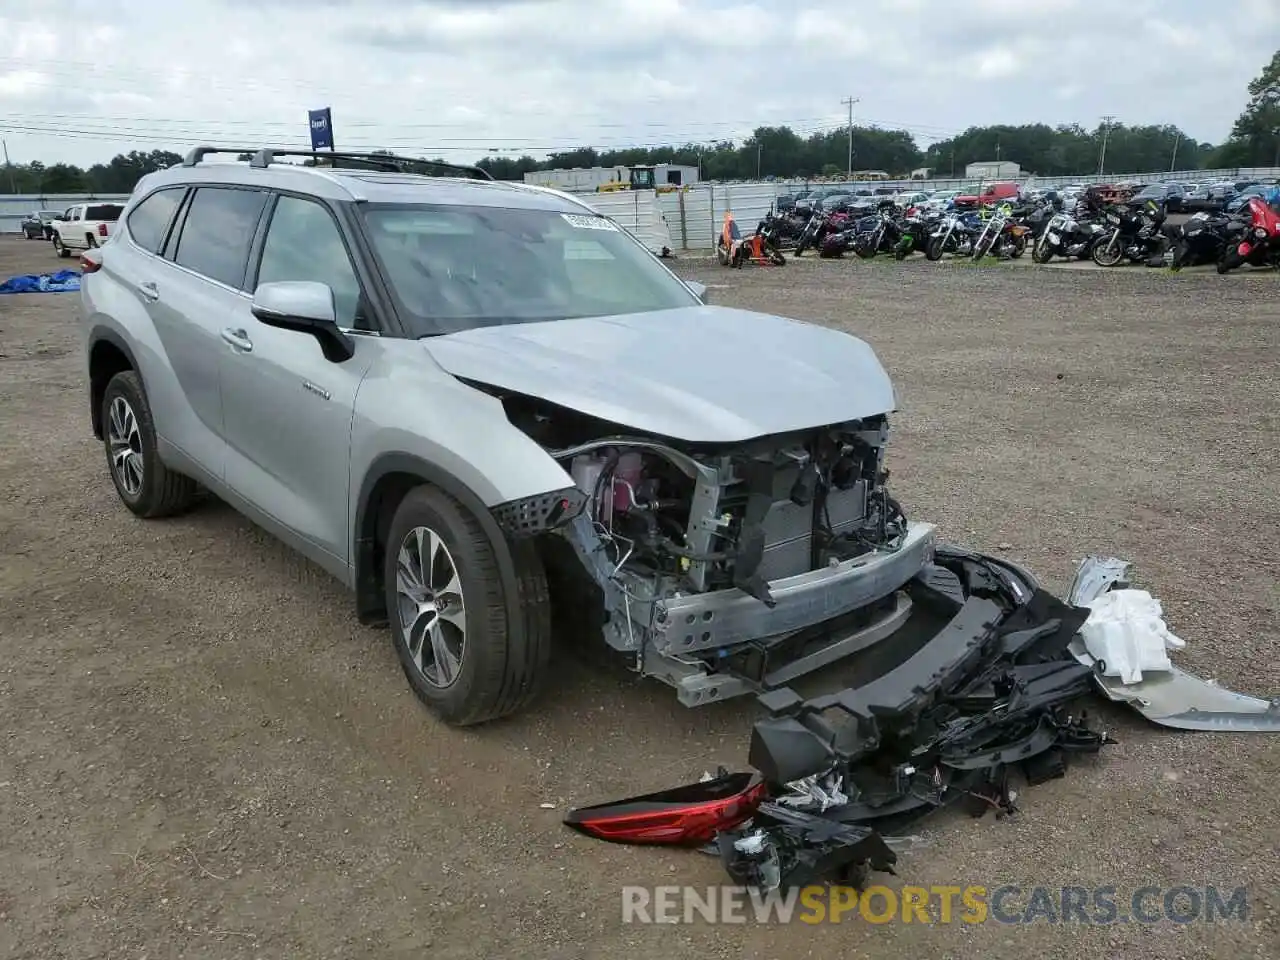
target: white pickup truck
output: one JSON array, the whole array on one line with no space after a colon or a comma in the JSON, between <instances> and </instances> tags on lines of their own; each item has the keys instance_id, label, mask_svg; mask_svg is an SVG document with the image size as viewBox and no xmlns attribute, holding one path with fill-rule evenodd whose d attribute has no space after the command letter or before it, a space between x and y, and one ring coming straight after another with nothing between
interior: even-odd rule
<instances>
[{"instance_id":1,"label":"white pickup truck","mask_svg":"<svg viewBox=\"0 0 1280 960\"><path fill-rule=\"evenodd\" d=\"M124 208L121 203L87 203L70 206L52 225L53 231L52 242L59 257L69 257L72 251L100 246L113 234L116 223Z\"/></svg>"}]
</instances>

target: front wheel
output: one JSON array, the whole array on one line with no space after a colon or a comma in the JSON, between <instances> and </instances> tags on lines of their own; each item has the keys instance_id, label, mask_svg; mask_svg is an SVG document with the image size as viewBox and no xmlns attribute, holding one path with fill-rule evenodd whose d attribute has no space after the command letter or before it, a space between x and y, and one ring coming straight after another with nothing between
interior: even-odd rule
<instances>
[{"instance_id":1,"label":"front wheel","mask_svg":"<svg viewBox=\"0 0 1280 960\"><path fill-rule=\"evenodd\" d=\"M60 236L55 233L52 239L54 249L57 256L61 258L66 258L70 256L70 250L64 244Z\"/></svg>"},{"instance_id":2,"label":"front wheel","mask_svg":"<svg viewBox=\"0 0 1280 960\"><path fill-rule=\"evenodd\" d=\"M550 606L545 570L531 541L511 541L511 576L504 578L498 552L507 544L495 545L479 522L462 504L435 487L423 485L408 492L395 511L388 533L384 565L386 598L395 649L414 693L446 723L457 726L474 725L516 712L530 701L545 678L550 650Z\"/></svg>"},{"instance_id":3,"label":"front wheel","mask_svg":"<svg viewBox=\"0 0 1280 960\"><path fill-rule=\"evenodd\" d=\"M1052 245L1042 237L1034 246L1032 252L1032 261L1038 264L1047 264L1051 262L1054 256L1054 249Z\"/></svg>"},{"instance_id":4,"label":"front wheel","mask_svg":"<svg viewBox=\"0 0 1280 960\"><path fill-rule=\"evenodd\" d=\"M1092 259L1097 265L1105 267L1113 267L1120 263L1124 256L1124 245L1121 241L1117 231L1105 238L1099 240L1095 245L1091 253Z\"/></svg>"},{"instance_id":5,"label":"front wheel","mask_svg":"<svg viewBox=\"0 0 1280 960\"><path fill-rule=\"evenodd\" d=\"M944 253L945 237L937 236L939 237L931 237L926 246L925 253L926 259L933 262L940 260Z\"/></svg>"},{"instance_id":6,"label":"front wheel","mask_svg":"<svg viewBox=\"0 0 1280 960\"><path fill-rule=\"evenodd\" d=\"M786 266L786 259L783 253L775 246L768 247L768 256L770 263L776 266Z\"/></svg>"}]
</instances>

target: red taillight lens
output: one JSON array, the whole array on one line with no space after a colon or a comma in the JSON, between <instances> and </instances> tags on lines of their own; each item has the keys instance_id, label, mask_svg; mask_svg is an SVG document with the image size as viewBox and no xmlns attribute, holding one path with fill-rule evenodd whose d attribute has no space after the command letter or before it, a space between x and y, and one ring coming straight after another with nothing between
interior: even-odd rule
<instances>
[{"instance_id":1,"label":"red taillight lens","mask_svg":"<svg viewBox=\"0 0 1280 960\"><path fill-rule=\"evenodd\" d=\"M631 798L613 803L570 811L564 822L583 833L611 842L641 844L697 845L711 842L717 833L741 824L752 816L758 806L768 795L767 786L755 773L737 773L667 791Z\"/></svg>"},{"instance_id":2,"label":"red taillight lens","mask_svg":"<svg viewBox=\"0 0 1280 960\"><path fill-rule=\"evenodd\" d=\"M97 229L98 235L102 237L108 237L108 228L106 223L99 223Z\"/></svg>"},{"instance_id":3,"label":"red taillight lens","mask_svg":"<svg viewBox=\"0 0 1280 960\"><path fill-rule=\"evenodd\" d=\"M81 255L79 262L82 274L88 274L98 271L101 267L101 262L86 255Z\"/></svg>"},{"instance_id":4,"label":"red taillight lens","mask_svg":"<svg viewBox=\"0 0 1280 960\"><path fill-rule=\"evenodd\" d=\"M1246 257L1250 254L1252 247L1249 242L1243 242L1238 245L1237 251L1239 256Z\"/></svg>"}]
</instances>

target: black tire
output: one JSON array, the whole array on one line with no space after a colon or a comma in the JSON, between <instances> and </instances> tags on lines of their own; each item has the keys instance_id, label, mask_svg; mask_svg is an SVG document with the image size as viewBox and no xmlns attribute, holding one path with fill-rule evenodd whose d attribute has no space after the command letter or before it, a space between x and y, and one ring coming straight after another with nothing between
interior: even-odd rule
<instances>
[{"instance_id":1,"label":"black tire","mask_svg":"<svg viewBox=\"0 0 1280 960\"><path fill-rule=\"evenodd\" d=\"M1041 265L1050 263L1054 256L1054 249L1052 245L1046 241L1041 240L1034 245L1032 251L1032 261Z\"/></svg>"},{"instance_id":2,"label":"black tire","mask_svg":"<svg viewBox=\"0 0 1280 960\"><path fill-rule=\"evenodd\" d=\"M787 261L783 253L775 246L768 247L768 257L770 262L776 266L785 266Z\"/></svg>"},{"instance_id":3,"label":"black tire","mask_svg":"<svg viewBox=\"0 0 1280 960\"><path fill-rule=\"evenodd\" d=\"M103 442L111 478L122 501L131 512L142 518L154 519L178 514L190 508L199 490L192 479L169 468L160 460L156 446L156 437L151 412L139 376L132 370L116 374L108 383L103 395L102 412ZM117 399L122 400L136 424L136 438L130 424L124 423L124 439L141 463L141 481L135 490L120 458L112 455L118 437L114 435L113 412Z\"/></svg>"},{"instance_id":4,"label":"black tire","mask_svg":"<svg viewBox=\"0 0 1280 960\"><path fill-rule=\"evenodd\" d=\"M55 252L59 258L66 258L70 256L70 250L63 244L60 235L54 233L52 240Z\"/></svg>"},{"instance_id":5,"label":"black tire","mask_svg":"<svg viewBox=\"0 0 1280 960\"><path fill-rule=\"evenodd\" d=\"M1104 235L1092 246L1091 257L1096 265L1104 267L1116 267L1124 258L1124 243L1121 238L1116 237L1113 244L1111 235Z\"/></svg>"},{"instance_id":6,"label":"black tire","mask_svg":"<svg viewBox=\"0 0 1280 960\"><path fill-rule=\"evenodd\" d=\"M1024 236L1018 236L1010 239L1010 259L1017 259L1022 257L1025 252L1027 244Z\"/></svg>"},{"instance_id":7,"label":"black tire","mask_svg":"<svg viewBox=\"0 0 1280 960\"><path fill-rule=\"evenodd\" d=\"M728 266L730 262L728 250L727 250L722 243L717 243L716 252L718 262L723 266Z\"/></svg>"},{"instance_id":8,"label":"black tire","mask_svg":"<svg viewBox=\"0 0 1280 960\"><path fill-rule=\"evenodd\" d=\"M98 246L96 239L92 234L86 234L87 248L92 249Z\"/></svg>"},{"instance_id":9,"label":"black tire","mask_svg":"<svg viewBox=\"0 0 1280 960\"><path fill-rule=\"evenodd\" d=\"M926 246L925 253L927 260L934 262L940 260L944 253L944 237L931 237Z\"/></svg>"},{"instance_id":10,"label":"black tire","mask_svg":"<svg viewBox=\"0 0 1280 960\"><path fill-rule=\"evenodd\" d=\"M878 240L875 242L861 238L855 241L853 248L855 255L861 259L867 260L875 258L878 252Z\"/></svg>"},{"instance_id":11,"label":"black tire","mask_svg":"<svg viewBox=\"0 0 1280 960\"><path fill-rule=\"evenodd\" d=\"M425 485L412 489L399 504L390 526L383 569L392 641L408 681L417 696L448 725L469 726L500 718L520 710L536 695L548 669L551 633L550 603L545 570L531 540L510 542L517 597L506 596L497 550L480 523L461 503L435 487ZM431 683L416 663L402 625L396 584L400 546L417 527L424 527L438 534L457 575L466 612L465 629L455 678L446 686ZM515 610L519 623L509 623L508 608Z\"/></svg>"}]
</instances>

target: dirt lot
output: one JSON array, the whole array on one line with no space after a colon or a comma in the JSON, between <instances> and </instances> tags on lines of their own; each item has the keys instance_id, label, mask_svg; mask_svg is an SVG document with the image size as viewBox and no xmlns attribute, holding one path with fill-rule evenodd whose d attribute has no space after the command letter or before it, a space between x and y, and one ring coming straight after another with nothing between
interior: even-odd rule
<instances>
[{"instance_id":1,"label":"dirt lot","mask_svg":"<svg viewBox=\"0 0 1280 960\"><path fill-rule=\"evenodd\" d=\"M558 824L565 807L673 785L745 759L748 706L686 710L658 683L637 683L564 659L552 692L525 717L476 732L454 732L433 721L408 691L385 633L355 626L350 602L337 585L216 502L178 521L140 523L118 503L89 425L71 295L0 297L0 938L0 955L20 958L335 957L925 957L1275 958L1279 946L1280 744L1268 737L1181 735L1153 730L1114 708L1101 711L1120 744L1021 798L1022 814L1008 822L945 815L922 826L926 843L902 859L898 883L1058 885L1248 885L1251 916L1243 923L1083 926L1037 925L643 926L622 924L620 884L720 883L720 865L702 855L611 846L574 835ZM1061 591L1075 559L1094 551L1131 558L1188 645L1182 664L1253 693L1280 693L1275 643L1280 565L1271 551L1280 522L1277 392L1280 387L1280 310L1275 276L1174 275L1137 268L1101 272L816 261L741 272L683 259L680 272L712 284L715 301L829 323L869 339L896 379L900 409L891 462L897 494L912 515L937 521L948 538L1015 556ZM63 267L44 244L0 240L0 276Z\"/></svg>"}]
</instances>

